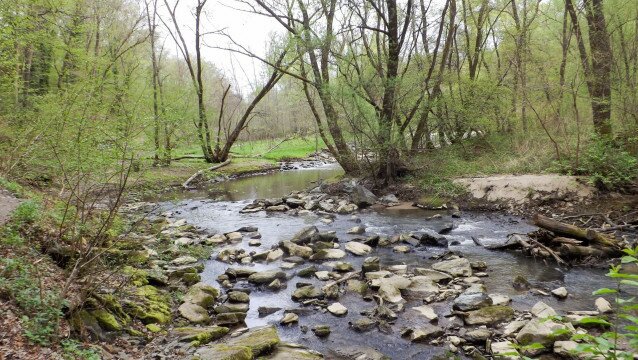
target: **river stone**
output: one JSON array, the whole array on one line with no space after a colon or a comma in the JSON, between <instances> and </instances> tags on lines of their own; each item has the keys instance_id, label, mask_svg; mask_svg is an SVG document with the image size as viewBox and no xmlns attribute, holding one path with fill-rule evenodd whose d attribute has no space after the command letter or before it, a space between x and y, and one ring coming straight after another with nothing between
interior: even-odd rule
<instances>
[{"instance_id":1,"label":"river stone","mask_svg":"<svg viewBox=\"0 0 638 360\"><path fill-rule=\"evenodd\" d=\"M435 231L431 229L422 229L422 230L414 232L410 234L413 238L417 239L421 244L430 246L443 247L447 247L448 243L446 238Z\"/></svg>"},{"instance_id":2,"label":"river stone","mask_svg":"<svg viewBox=\"0 0 638 360\"><path fill-rule=\"evenodd\" d=\"M377 197L369 190L365 187L358 184L353 186L352 190L350 195L351 201L359 207L364 208L373 205L377 202Z\"/></svg>"},{"instance_id":3,"label":"river stone","mask_svg":"<svg viewBox=\"0 0 638 360\"><path fill-rule=\"evenodd\" d=\"M210 326L208 327L186 327L176 328L171 332L178 336L181 342L188 342L195 341L198 346L200 346L212 341L216 340L226 335L229 331L228 327Z\"/></svg>"},{"instance_id":4,"label":"river stone","mask_svg":"<svg viewBox=\"0 0 638 360\"><path fill-rule=\"evenodd\" d=\"M290 209L289 208L289 207L285 205L281 204L282 205L277 205L269 206L265 208L266 211L275 212L284 212Z\"/></svg>"},{"instance_id":5,"label":"river stone","mask_svg":"<svg viewBox=\"0 0 638 360\"><path fill-rule=\"evenodd\" d=\"M410 285L404 290L405 296L412 298L423 298L439 293L439 289L437 285L431 280L427 277L423 276L416 276L411 278Z\"/></svg>"},{"instance_id":6,"label":"river stone","mask_svg":"<svg viewBox=\"0 0 638 360\"><path fill-rule=\"evenodd\" d=\"M541 301L538 301L531 309L531 313L535 316L541 318L546 318L550 317L557 316L557 314L555 310L551 307Z\"/></svg>"},{"instance_id":7,"label":"river stone","mask_svg":"<svg viewBox=\"0 0 638 360\"><path fill-rule=\"evenodd\" d=\"M413 329L410 334L410 340L413 342L423 342L442 336L445 332L441 327L429 324L424 326Z\"/></svg>"},{"instance_id":8,"label":"river stone","mask_svg":"<svg viewBox=\"0 0 638 360\"><path fill-rule=\"evenodd\" d=\"M490 349L492 354L495 359L504 360L517 360L521 358L513 343L509 341L503 341L501 342L495 342L491 343Z\"/></svg>"},{"instance_id":9,"label":"river stone","mask_svg":"<svg viewBox=\"0 0 638 360\"><path fill-rule=\"evenodd\" d=\"M411 249L409 246L405 245L398 245L394 247L393 248L393 252L398 253L408 253L412 250Z\"/></svg>"},{"instance_id":10,"label":"river stone","mask_svg":"<svg viewBox=\"0 0 638 360\"><path fill-rule=\"evenodd\" d=\"M316 278L322 281L326 281L330 279L330 275L329 277L330 272L328 271L316 271L315 274Z\"/></svg>"},{"instance_id":11,"label":"river stone","mask_svg":"<svg viewBox=\"0 0 638 360\"><path fill-rule=\"evenodd\" d=\"M226 344L230 346L245 346L251 349L252 353L255 358L261 355L265 355L274 349L279 344L280 340L276 329L273 325L260 327L252 328L241 335L227 340Z\"/></svg>"},{"instance_id":12,"label":"river stone","mask_svg":"<svg viewBox=\"0 0 638 360\"><path fill-rule=\"evenodd\" d=\"M567 289L564 287L560 287L551 291L552 294L556 297L560 299L564 299L567 298L568 294Z\"/></svg>"},{"instance_id":13,"label":"river stone","mask_svg":"<svg viewBox=\"0 0 638 360\"><path fill-rule=\"evenodd\" d=\"M555 341L553 345L553 352L558 355L564 358L568 359L572 358L576 350L578 343L574 341L566 340L568 341Z\"/></svg>"},{"instance_id":14,"label":"river stone","mask_svg":"<svg viewBox=\"0 0 638 360\"><path fill-rule=\"evenodd\" d=\"M464 322L468 325L490 325L506 321L514 317L514 310L507 306L488 306L477 310L471 311L465 314Z\"/></svg>"},{"instance_id":15,"label":"river stone","mask_svg":"<svg viewBox=\"0 0 638 360\"><path fill-rule=\"evenodd\" d=\"M303 206L304 206L305 202L304 200L296 198L294 198L290 197L292 198L287 198L286 197L285 202L289 207L293 208L297 208Z\"/></svg>"},{"instance_id":16,"label":"river stone","mask_svg":"<svg viewBox=\"0 0 638 360\"><path fill-rule=\"evenodd\" d=\"M399 264L395 265L392 265L387 267L387 270L395 274L399 275L403 275L407 274L407 265L405 264Z\"/></svg>"},{"instance_id":17,"label":"river stone","mask_svg":"<svg viewBox=\"0 0 638 360\"><path fill-rule=\"evenodd\" d=\"M257 247L262 245L261 241L257 239L251 239L250 241L249 239L248 245L250 246Z\"/></svg>"},{"instance_id":18,"label":"river stone","mask_svg":"<svg viewBox=\"0 0 638 360\"><path fill-rule=\"evenodd\" d=\"M517 275L514 279L512 283L513 287L517 290L519 291L528 290L531 288L531 285L526 278L521 275Z\"/></svg>"},{"instance_id":19,"label":"river stone","mask_svg":"<svg viewBox=\"0 0 638 360\"><path fill-rule=\"evenodd\" d=\"M347 229L347 234L358 235L365 233L366 229L365 226L356 226L354 227L353 227L348 230Z\"/></svg>"},{"instance_id":20,"label":"river stone","mask_svg":"<svg viewBox=\"0 0 638 360\"><path fill-rule=\"evenodd\" d=\"M609 313L613 312L613 307L612 309L610 302L605 299L601 297L600 297L595 300L595 305L598 312L602 314Z\"/></svg>"},{"instance_id":21,"label":"river stone","mask_svg":"<svg viewBox=\"0 0 638 360\"><path fill-rule=\"evenodd\" d=\"M492 299L484 293L476 293L474 294L462 294L454 300L453 308L460 311L467 311L476 310L488 306L492 305Z\"/></svg>"},{"instance_id":22,"label":"river stone","mask_svg":"<svg viewBox=\"0 0 638 360\"><path fill-rule=\"evenodd\" d=\"M354 270L353 265L347 262L338 262L334 264L333 265L333 270L339 272L349 272Z\"/></svg>"},{"instance_id":23,"label":"river stone","mask_svg":"<svg viewBox=\"0 0 638 360\"><path fill-rule=\"evenodd\" d=\"M385 300L391 303L398 303L403 301L404 299L402 298L400 290L390 284L384 284L379 288L378 292L381 297Z\"/></svg>"},{"instance_id":24,"label":"river stone","mask_svg":"<svg viewBox=\"0 0 638 360\"><path fill-rule=\"evenodd\" d=\"M365 332L370 330L376 326L377 322L369 318L365 317L362 317L358 319L351 323L352 328L357 331L360 332Z\"/></svg>"},{"instance_id":25,"label":"river stone","mask_svg":"<svg viewBox=\"0 0 638 360\"><path fill-rule=\"evenodd\" d=\"M316 326L312 328L313 333L318 337L326 337L330 335L331 331L330 326L326 325L316 325Z\"/></svg>"},{"instance_id":26,"label":"river stone","mask_svg":"<svg viewBox=\"0 0 638 360\"><path fill-rule=\"evenodd\" d=\"M228 313L221 313L216 316L216 323L219 325L238 325L243 323L247 315L245 312L230 312Z\"/></svg>"},{"instance_id":27,"label":"river stone","mask_svg":"<svg viewBox=\"0 0 638 360\"><path fill-rule=\"evenodd\" d=\"M285 325L286 325L298 322L299 318L299 317L297 314L293 313L286 313L282 319L280 320L280 324Z\"/></svg>"},{"instance_id":28,"label":"river stone","mask_svg":"<svg viewBox=\"0 0 638 360\"><path fill-rule=\"evenodd\" d=\"M212 286L201 282L193 285L188 291L184 297L184 302L190 302L206 308L212 304L219 295L219 290Z\"/></svg>"},{"instance_id":29,"label":"river stone","mask_svg":"<svg viewBox=\"0 0 638 360\"><path fill-rule=\"evenodd\" d=\"M362 295L367 291L367 285L365 282L355 279L351 279L347 281L347 287L348 291L354 292L359 294Z\"/></svg>"},{"instance_id":30,"label":"river stone","mask_svg":"<svg viewBox=\"0 0 638 360\"><path fill-rule=\"evenodd\" d=\"M245 346L230 346L223 344L217 344L197 349L194 357L200 360L251 360L253 356L251 349Z\"/></svg>"},{"instance_id":31,"label":"river stone","mask_svg":"<svg viewBox=\"0 0 638 360\"><path fill-rule=\"evenodd\" d=\"M226 274L231 278L248 278L248 277L257 272L253 269L249 268L234 268L230 267L226 269L225 274Z\"/></svg>"},{"instance_id":32,"label":"river stone","mask_svg":"<svg viewBox=\"0 0 638 360\"><path fill-rule=\"evenodd\" d=\"M538 318L534 318L527 323L519 332L516 337L516 340L523 345L527 345L535 343L539 343L545 346L551 345L555 340L565 340L569 339L574 330L570 323L566 325L549 320ZM557 332L561 332L558 335Z\"/></svg>"},{"instance_id":33,"label":"river stone","mask_svg":"<svg viewBox=\"0 0 638 360\"><path fill-rule=\"evenodd\" d=\"M434 321L438 319L438 315L434 312L434 310L431 306L427 305L423 305L418 307L413 307L412 309L417 311L420 315L424 316L429 321Z\"/></svg>"},{"instance_id":34,"label":"river stone","mask_svg":"<svg viewBox=\"0 0 638 360\"><path fill-rule=\"evenodd\" d=\"M348 311L348 309L340 303L336 302L328 306L327 309L330 313L336 316L341 316L345 315Z\"/></svg>"},{"instance_id":35,"label":"river stone","mask_svg":"<svg viewBox=\"0 0 638 360\"><path fill-rule=\"evenodd\" d=\"M469 295L467 294L485 294L487 291L486 285L478 283L474 283L464 290L463 294Z\"/></svg>"},{"instance_id":36,"label":"river stone","mask_svg":"<svg viewBox=\"0 0 638 360\"><path fill-rule=\"evenodd\" d=\"M210 318L205 308L196 304L186 302L179 306L178 310L181 316L193 323L206 323L210 321Z\"/></svg>"},{"instance_id":37,"label":"river stone","mask_svg":"<svg viewBox=\"0 0 638 360\"><path fill-rule=\"evenodd\" d=\"M279 249L275 249L268 252L266 259L267 262L272 262L277 260L283 257L284 253L283 254L283 250Z\"/></svg>"},{"instance_id":38,"label":"river stone","mask_svg":"<svg viewBox=\"0 0 638 360\"><path fill-rule=\"evenodd\" d=\"M228 293L228 300L232 303L249 303L250 299L249 295L244 292L238 291L232 291Z\"/></svg>"},{"instance_id":39,"label":"river stone","mask_svg":"<svg viewBox=\"0 0 638 360\"><path fill-rule=\"evenodd\" d=\"M241 312L248 312L249 308L249 305L244 303L241 303L237 304L225 304L217 306L213 309L216 314L226 313Z\"/></svg>"},{"instance_id":40,"label":"river stone","mask_svg":"<svg viewBox=\"0 0 638 360\"><path fill-rule=\"evenodd\" d=\"M316 226L309 226L302 229L293 236L290 240L292 242L299 245L307 243L311 241L314 235L315 236L319 232Z\"/></svg>"},{"instance_id":41,"label":"river stone","mask_svg":"<svg viewBox=\"0 0 638 360\"><path fill-rule=\"evenodd\" d=\"M392 273L388 271L384 270L379 270L381 271L366 272L365 277L369 280L379 279L392 275Z\"/></svg>"},{"instance_id":42,"label":"river stone","mask_svg":"<svg viewBox=\"0 0 638 360\"><path fill-rule=\"evenodd\" d=\"M436 263L432 265L432 269L444 272L449 274L455 277L461 276L468 277L472 275L472 271L471 266L469 260L462 258L457 259L449 260Z\"/></svg>"},{"instance_id":43,"label":"river stone","mask_svg":"<svg viewBox=\"0 0 638 360\"><path fill-rule=\"evenodd\" d=\"M297 289L292 293L292 299L296 301L300 301L310 299L322 297L324 295L321 289L310 285L311 286L304 286Z\"/></svg>"},{"instance_id":44,"label":"river stone","mask_svg":"<svg viewBox=\"0 0 638 360\"><path fill-rule=\"evenodd\" d=\"M350 241L345 244L345 250L355 255L359 256L363 256L368 254L372 251L371 247L362 243L354 241Z\"/></svg>"},{"instance_id":45,"label":"river stone","mask_svg":"<svg viewBox=\"0 0 638 360\"><path fill-rule=\"evenodd\" d=\"M340 249L322 249L313 254L310 258L310 260L336 260L344 258L346 255L345 251L344 251Z\"/></svg>"},{"instance_id":46,"label":"river stone","mask_svg":"<svg viewBox=\"0 0 638 360\"><path fill-rule=\"evenodd\" d=\"M424 276L435 282L439 283L440 282L447 282L453 279L452 278L449 274L443 272L425 268L414 268L414 271L415 275Z\"/></svg>"},{"instance_id":47,"label":"river stone","mask_svg":"<svg viewBox=\"0 0 638 360\"><path fill-rule=\"evenodd\" d=\"M259 230L258 227L254 226L243 226L236 230L236 232L245 233L251 233L256 232Z\"/></svg>"},{"instance_id":48,"label":"river stone","mask_svg":"<svg viewBox=\"0 0 638 360\"><path fill-rule=\"evenodd\" d=\"M314 265L306 268L302 269L297 272L297 275L301 277L311 277L316 271L317 273L317 269Z\"/></svg>"},{"instance_id":49,"label":"river stone","mask_svg":"<svg viewBox=\"0 0 638 360\"><path fill-rule=\"evenodd\" d=\"M508 337L517 332L524 326L526 325L528 321L526 320L516 320L509 323L503 328L503 335L507 337Z\"/></svg>"},{"instance_id":50,"label":"river stone","mask_svg":"<svg viewBox=\"0 0 638 360\"><path fill-rule=\"evenodd\" d=\"M324 358L322 354L297 344L290 344L279 344L272 354L267 358L270 360L319 360Z\"/></svg>"},{"instance_id":51,"label":"river stone","mask_svg":"<svg viewBox=\"0 0 638 360\"><path fill-rule=\"evenodd\" d=\"M373 257L367 257L364 261L362 265L362 271L365 273L379 271L380 267L380 258L375 256Z\"/></svg>"},{"instance_id":52,"label":"river stone","mask_svg":"<svg viewBox=\"0 0 638 360\"><path fill-rule=\"evenodd\" d=\"M276 279L285 280L287 275L282 271L274 269L273 270L269 270L258 272L252 274L248 277L248 281L254 284L260 285L272 283L271 282Z\"/></svg>"},{"instance_id":53,"label":"river stone","mask_svg":"<svg viewBox=\"0 0 638 360\"><path fill-rule=\"evenodd\" d=\"M195 263L198 261L195 257L189 256L183 256L176 258L171 261L171 264L175 266L181 266Z\"/></svg>"},{"instance_id":54,"label":"river stone","mask_svg":"<svg viewBox=\"0 0 638 360\"><path fill-rule=\"evenodd\" d=\"M468 341L474 343L484 343L491 336L491 332L486 328L479 328L467 332L465 333L464 338Z\"/></svg>"},{"instance_id":55,"label":"river stone","mask_svg":"<svg viewBox=\"0 0 638 360\"><path fill-rule=\"evenodd\" d=\"M298 256L302 258L307 259L311 257L313 253L312 248L305 246L298 245L290 241L283 241L280 245L289 255L294 256Z\"/></svg>"},{"instance_id":56,"label":"river stone","mask_svg":"<svg viewBox=\"0 0 638 360\"><path fill-rule=\"evenodd\" d=\"M330 348L330 355L326 358L331 359L337 359L360 360L390 360L390 357L387 356L375 349L367 346L359 345L348 345L338 346Z\"/></svg>"},{"instance_id":57,"label":"river stone","mask_svg":"<svg viewBox=\"0 0 638 360\"><path fill-rule=\"evenodd\" d=\"M260 306L258 309L258 313L259 317L262 317L267 316L281 310L281 308L277 307L270 307Z\"/></svg>"},{"instance_id":58,"label":"river stone","mask_svg":"<svg viewBox=\"0 0 638 360\"><path fill-rule=\"evenodd\" d=\"M240 232L232 232L225 234L226 238L231 242L240 241L242 240L243 236Z\"/></svg>"},{"instance_id":59,"label":"river stone","mask_svg":"<svg viewBox=\"0 0 638 360\"><path fill-rule=\"evenodd\" d=\"M492 305L507 305L512 301L510 297L506 295L500 294L490 294L488 295L492 301Z\"/></svg>"},{"instance_id":60,"label":"river stone","mask_svg":"<svg viewBox=\"0 0 638 360\"><path fill-rule=\"evenodd\" d=\"M280 289L284 286L283 285L279 279L276 279L267 285L268 290L269 289L275 291Z\"/></svg>"}]
</instances>

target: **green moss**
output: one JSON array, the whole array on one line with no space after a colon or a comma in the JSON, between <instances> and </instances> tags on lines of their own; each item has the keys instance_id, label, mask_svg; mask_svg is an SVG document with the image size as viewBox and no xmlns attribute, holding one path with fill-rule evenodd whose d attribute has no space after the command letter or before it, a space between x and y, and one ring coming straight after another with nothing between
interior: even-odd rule
<instances>
[{"instance_id":1,"label":"green moss","mask_svg":"<svg viewBox=\"0 0 638 360\"><path fill-rule=\"evenodd\" d=\"M200 349L193 357L194 360L198 359L202 360L206 359L211 358L222 360L249 360L253 359L253 354L250 348L245 346L231 346L223 344L217 344L212 346Z\"/></svg>"},{"instance_id":2,"label":"green moss","mask_svg":"<svg viewBox=\"0 0 638 360\"><path fill-rule=\"evenodd\" d=\"M125 266L122 270L124 274L128 276L132 284L139 287L140 286L148 285L148 281L147 279L148 275L147 271L129 266Z\"/></svg>"},{"instance_id":3,"label":"green moss","mask_svg":"<svg viewBox=\"0 0 638 360\"><path fill-rule=\"evenodd\" d=\"M130 328L126 329L126 331L129 335L137 337L144 337L144 334L141 332L137 330L132 328Z\"/></svg>"},{"instance_id":4,"label":"green moss","mask_svg":"<svg viewBox=\"0 0 638 360\"><path fill-rule=\"evenodd\" d=\"M147 330L148 330L153 333L157 333L162 331L162 329L159 325L155 324L151 323L153 324L147 324L146 326Z\"/></svg>"},{"instance_id":5,"label":"green moss","mask_svg":"<svg viewBox=\"0 0 638 360\"><path fill-rule=\"evenodd\" d=\"M171 313L169 301L169 298L152 285L139 287L133 297L133 300L128 301L127 308L130 315L141 320L145 324L158 323L165 324L171 321Z\"/></svg>"},{"instance_id":6,"label":"green moss","mask_svg":"<svg viewBox=\"0 0 638 360\"><path fill-rule=\"evenodd\" d=\"M91 312L91 316L92 314L102 328L108 331L121 331L122 327L113 314L104 309L99 309Z\"/></svg>"}]
</instances>

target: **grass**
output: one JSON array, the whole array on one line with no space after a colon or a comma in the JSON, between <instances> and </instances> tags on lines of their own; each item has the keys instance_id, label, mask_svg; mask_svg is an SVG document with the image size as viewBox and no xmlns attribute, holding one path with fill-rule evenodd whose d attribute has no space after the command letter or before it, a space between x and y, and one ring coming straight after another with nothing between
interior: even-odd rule
<instances>
[{"instance_id":1,"label":"grass","mask_svg":"<svg viewBox=\"0 0 638 360\"><path fill-rule=\"evenodd\" d=\"M278 162L285 160L304 158L315 151L315 139L309 138L295 138L283 142L279 139L250 141L237 143L233 148L231 155L232 160L230 164L205 175L209 178L214 178L218 176L230 176L268 170L278 167ZM177 161L173 161L169 167L153 167L151 159L147 159L141 164L139 172L132 175L131 184L134 188L155 189L179 185L199 170L206 169L212 166L201 159L185 159ZM177 148L172 155L176 157L191 155L201 155L201 149L197 146ZM318 143L321 150L324 146L323 141Z\"/></svg>"}]
</instances>

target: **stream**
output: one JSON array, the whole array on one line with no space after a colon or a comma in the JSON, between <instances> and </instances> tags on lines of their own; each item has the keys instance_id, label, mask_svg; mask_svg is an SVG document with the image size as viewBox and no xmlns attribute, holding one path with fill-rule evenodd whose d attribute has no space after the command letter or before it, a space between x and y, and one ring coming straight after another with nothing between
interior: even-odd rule
<instances>
[{"instance_id":1,"label":"stream","mask_svg":"<svg viewBox=\"0 0 638 360\"><path fill-rule=\"evenodd\" d=\"M471 261L484 261L487 265L488 276L482 279L489 292L503 294L512 298L512 308L519 310L529 310L539 299L557 310L594 310L592 290L609 286L603 270L583 268L565 269L513 253L490 251L474 244L471 237L476 237L485 245L504 242L509 233L530 231L536 228L519 218L502 213L481 213L463 212L460 218L451 218L445 211L440 218L428 219L437 212L418 209L361 210L356 215L362 222L356 224L351 215L337 215L334 222L325 225L318 215L299 216L282 213L259 212L250 214L239 214L242 208L257 198L272 198L284 196L293 191L304 190L316 183L342 174L341 168L331 165L318 168L286 171L242 178L212 185L204 190L175 193L162 203L162 211L171 211L176 218L182 219L211 233L227 233L244 226L257 226L262 235L260 247L248 247L248 238L235 246L251 251L265 251L290 238L303 227L314 224L321 231L335 231L341 244L357 236L345 234L347 230L356 225L366 225L366 235L376 234L393 235L427 228L439 230L452 221L454 228L446 237L455 244L448 249L459 252ZM360 311L373 307L375 302L367 302L358 294L347 292L338 300L348 308L348 314L342 318L316 310L300 316L299 323L288 327L279 325L284 309L299 308L300 304L292 301L291 296L297 282L308 282L320 286L326 283L314 278L310 279L297 277L294 271L309 265L305 264L285 272L289 275L288 287L277 292L251 287L250 308L246 320L247 327L275 324L283 341L298 343L325 354L338 347L354 345L365 345L374 348L395 359L415 358L426 359L445 351L444 345L414 344L400 337L400 332L403 327L419 323L408 311L400 312L390 335L376 330L360 333L350 329L348 323L358 318ZM445 248L419 247L406 254L394 253L391 248L376 247L369 256L380 256L382 268L390 265L405 264L409 266L427 267L435 261L430 257L445 252ZM550 296L534 295L528 291L520 292L513 288L512 281L519 274L537 287L550 290L564 285L571 295L565 302ZM229 267L242 267L208 259L201 280L218 288L217 277ZM302 325L310 328L319 324L329 324L333 332L326 338L318 338L310 331L302 332ZM443 316L451 311L451 302L430 304L439 315L439 325L445 327L447 319ZM278 307L283 310L261 318L256 310L261 306ZM282 264L279 260L275 262L249 265L256 271L277 268ZM364 258L349 254L343 260L359 269ZM421 305L421 301L407 301L405 309ZM320 270L329 269L319 263L314 263Z\"/></svg>"}]
</instances>

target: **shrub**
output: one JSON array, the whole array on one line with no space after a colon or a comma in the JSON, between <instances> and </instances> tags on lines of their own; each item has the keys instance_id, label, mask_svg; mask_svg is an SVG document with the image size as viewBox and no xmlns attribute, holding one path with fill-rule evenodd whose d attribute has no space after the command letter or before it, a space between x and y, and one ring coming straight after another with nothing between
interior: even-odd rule
<instances>
[{"instance_id":1,"label":"shrub","mask_svg":"<svg viewBox=\"0 0 638 360\"><path fill-rule=\"evenodd\" d=\"M587 148L583 155L582 160L577 169L577 173L589 176L589 182L599 188L608 190L622 187L634 181L638 176L638 159L623 149L606 140L595 139Z\"/></svg>"}]
</instances>

